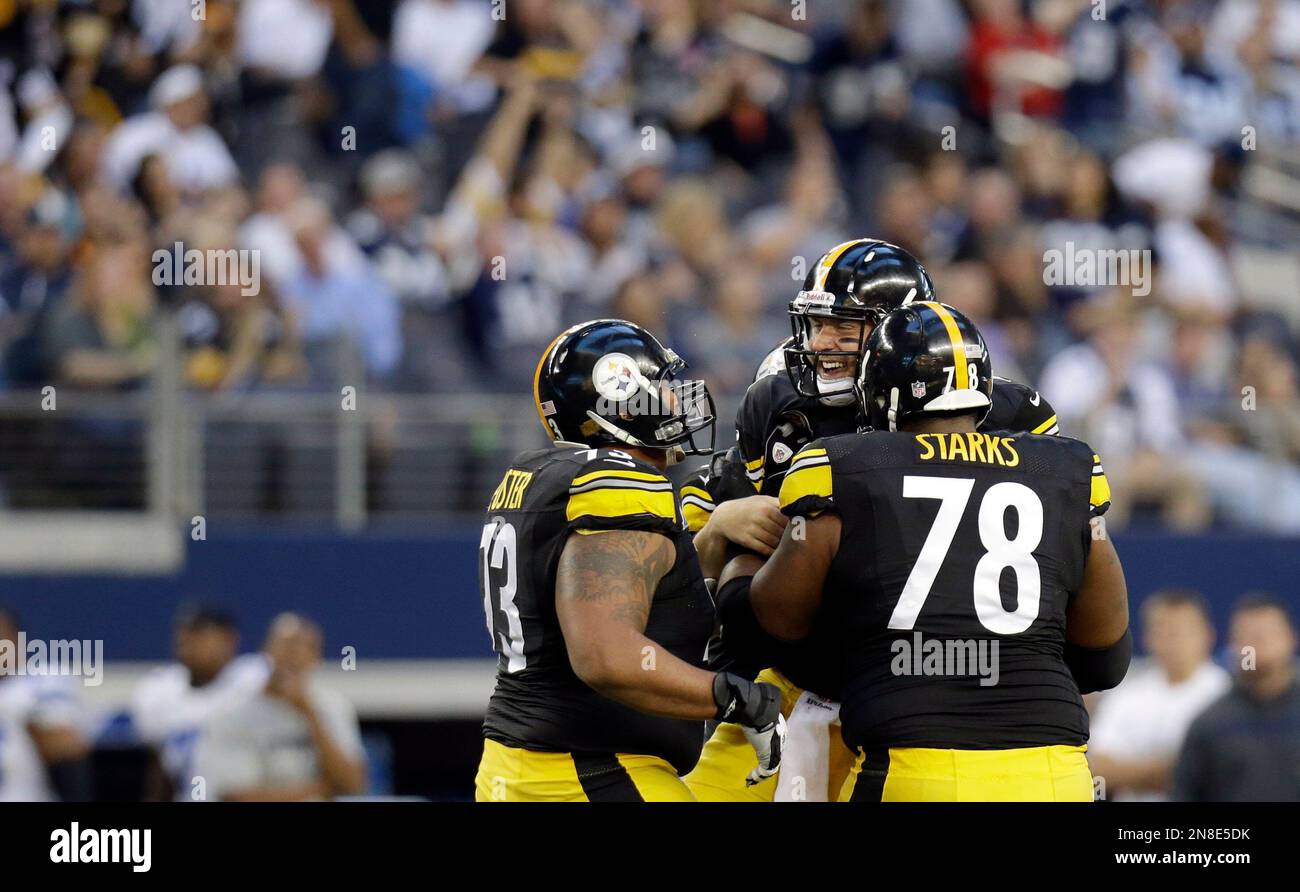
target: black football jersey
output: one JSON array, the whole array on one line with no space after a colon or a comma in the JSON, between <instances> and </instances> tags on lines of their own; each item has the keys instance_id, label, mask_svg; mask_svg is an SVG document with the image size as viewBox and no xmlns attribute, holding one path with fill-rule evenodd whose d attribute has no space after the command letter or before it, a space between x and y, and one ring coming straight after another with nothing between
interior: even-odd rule
<instances>
[{"instance_id":1,"label":"black football jersey","mask_svg":"<svg viewBox=\"0 0 1300 892\"><path fill-rule=\"evenodd\" d=\"M703 668L705 648L714 627L714 607L703 580L690 533L685 528L671 482L659 471L618 450L574 447L549 448L520 454L505 473L486 512L479 553L479 576L488 628L498 659L497 681L483 726L484 736L508 746L558 752L643 754L663 757L683 774L696 763L702 743L703 723L647 715L602 696L579 679L571 667L554 602L558 560L569 534L603 530L642 530L662 533L676 543L677 561L655 590L644 635L675 656Z\"/></svg>"},{"instance_id":2,"label":"black football jersey","mask_svg":"<svg viewBox=\"0 0 1300 892\"><path fill-rule=\"evenodd\" d=\"M815 438L857 432L861 418L857 405L833 407L800 395L782 369L759 378L749 387L737 416L737 445L732 451L715 455L710 467L697 472L682 487L682 509L694 533L703 526L719 502L756 493L776 497L795 453ZM834 629L819 625L805 641L795 644L768 642L763 653L753 653L728 641L724 628L709 648L710 666L752 678L765 667L774 666L798 686L834 700L838 698L839 664L824 654L834 651ZM993 380L992 406L980 430L1006 430L1056 435L1059 431L1055 410L1039 393L1025 385L995 376Z\"/></svg>"},{"instance_id":3,"label":"black football jersey","mask_svg":"<svg viewBox=\"0 0 1300 892\"><path fill-rule=\"evenodd\" d=\"M1002 431L952 434L872 433L839 436L813 442L798 455L785 475L780 498L783 511L793 518L837 511L842 523L840 546L827 575L820 622L842 630L837 649L842 664L841 717L845 742L862 748L909 747L997 749L1087 742L1088 724L1080 693L1064 660L1066 610L1080 587L1091 539L1090 519L1109 508L1110 490L1098 458L1088 445L1073 439Z\"/></svg>"},{"instance_id":4,"label":"black football jersey","mask_svg":"<svg viewBox=\"0 0 1300 892\"><path fill-rule=\"evenodd\" d=\"M780 489L781 479L796 452L813 439L855 432L859 429L860 413L856 402L847 406L825 406L819 399L800 396L786 374L780 373L760 378L747 391L737 417L737 441L739 457L743 462L747 476L760 494L776 496ZM1042 434L1059 434L1055 411L1039 393L1020 383L994 376L991 408L980 429L1020 431Z\"/></svg>"}]
</instances>

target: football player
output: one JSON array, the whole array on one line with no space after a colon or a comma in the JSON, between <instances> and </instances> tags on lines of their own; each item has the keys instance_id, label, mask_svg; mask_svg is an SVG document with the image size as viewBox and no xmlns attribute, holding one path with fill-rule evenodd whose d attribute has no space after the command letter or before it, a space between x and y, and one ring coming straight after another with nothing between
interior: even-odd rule
<instances>
[{"instance_id":1,"label":"football player","mask_svg":"<svg viewBox=\"0 0 1300 892\"><path fill-rule=\"evenodd\" d=\"M721 538L763 556L771 555L784 529L776 497L794 455L812 439L857 431L863 420L854 387L864 346L876 323L891 309L936 297L928 272L911 254L896 245L873 239L859 239L838 245L819 258L789 308L793 336L765 358L737 413L737 447L714 457L708 470L683 483L682 508L708 565L723 563L713 557ZM776 684L782 691L785 715L800 701L826 724L812 746L828 752L829 763L799 796L812 800L834 798L853 761L834 724L839 690L839 665L829 657L834 629L818 629L798 646L780 645L754 627L747 604L718 601L722 635L710 644L710 666ZM777 793L777 780L749 787L731 778L754 758L744 739L731 728L716 729L687 782L700 800L770 801ZM1001 377L992 379L992 406L983 428L1058 434L1057 418L1050 404L1031 388ZM797 758L801 749L792 743L786 754ZM722 514L727 525L713 523Z\"/></svg>"},{"instance_id":2,"label":"football player","mask_svg":"<svg viewBox=\"0 0 1300 892\"><path fill-rule=\"evenodd\" d=\"M988 349L975 326L954 308L930 301L911 303L887 315L872 333L856 384L870 432L817 439L801 450L785 472L779 499L791 523L775 553L766 563L751 554L735 558L719 580L724 588L748 587L753 613L766 631L783 640L799 640L815 628L817 617L845 630L837 644L844 671L840 712L844 741L858 754L840 800L1093 800L1092 778L1084 754L1089 727L1080 692L1110 688L1123 679L1132 652L1123 569L1100 521L1111 495L1100 461L1089 446L1076 440L985 428L994 400Z\"/></svg>"},{"instance_id":3,"label":"football player","mask_svg":"<svg viewBox=\"0 0 1300 892\"><path fill-rule=\"evenodd\" d=\"M491 498L481 539L479 571L488 627L498 659L498 677L483 726L484 749L475 784L478 801L689 800L693 797L679 778L698 758L706 719L740 727L758 761L751 782L771 775L779 764L784 725L775 687L704 668L704 650L714 627L714 606L664 468L690 454L707 454L713 444L697 442L713 425L712 401L702 384L678 379L685 363L640 326L615 319L583 323L560 334L542 355L534 379L535 405L554 446L517 455Z\"/></svg>"}]
</instances>

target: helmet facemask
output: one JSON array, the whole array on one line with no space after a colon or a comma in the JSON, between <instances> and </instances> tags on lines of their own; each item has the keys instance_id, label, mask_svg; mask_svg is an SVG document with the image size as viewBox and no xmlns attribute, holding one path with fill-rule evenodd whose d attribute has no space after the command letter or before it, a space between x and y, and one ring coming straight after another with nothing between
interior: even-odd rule
<instances>
[{"instance_id":1,"label":"helmet facemask","mask_svg":"<svg viewBox=\"0 0 1300 892\"><path fill-rule=\"evenodd\" d=\"M598 401L596 411L588 410L586 414L601 430L620 443L635 447L665 451L669 465L677 464L689 455L711 455L714 447L716 413L712 397L703 381L676 378L687 365L675 357L654 381L638 375L635 389L628 400L603 406ZM702 436L708 430L707 440Z\"/></svg>"}]
</instances>

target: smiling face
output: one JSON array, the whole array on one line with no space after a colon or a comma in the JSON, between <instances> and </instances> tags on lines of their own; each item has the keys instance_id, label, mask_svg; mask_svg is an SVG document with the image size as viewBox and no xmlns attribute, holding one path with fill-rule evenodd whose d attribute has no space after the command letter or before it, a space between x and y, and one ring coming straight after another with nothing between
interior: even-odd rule
<instances>
[{"instance_id":1,"label":"smiling face","mask_svg":"<svg viewBox=\"0 0 1300 892\"><path fill-rule=\"evenodd\" d=\"M871 325L865 321L817 317L812 317L809 322L806 349L820 353L840 353L849 355L818 356L816 360L816 373L819 378L829 380L851 378L856 375L862 347L871 332Z\"/></svg>"}]
</instances>

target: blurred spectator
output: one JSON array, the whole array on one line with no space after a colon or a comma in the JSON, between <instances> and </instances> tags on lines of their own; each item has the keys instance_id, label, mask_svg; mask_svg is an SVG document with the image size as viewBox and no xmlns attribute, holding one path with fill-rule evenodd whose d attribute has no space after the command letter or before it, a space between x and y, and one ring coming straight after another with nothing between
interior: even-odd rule
<instances>
[{"instance_id":1,"label":"blurred spectator","mask_svg":"<svg viewBox=\"0 0 1300 892\"><path fill-rule=\"evenodd\" d=\"M1069 78L1069 66L1061 57L1060 37L1023 12L1019 0L976 0L972 4L972 23L967 51L969 102L972 110L978 117L987 119L996 107L1007 107L1032 115L1052 116L1060 112L1062 105L1061 88Z\"/></svg>"},{"instance_id":2,"label":"blurred spectator","mask_svg":"<svg viewBox=\"0 0 1300 892\"><path fill-rule=\"evenodd\" d=\"M154 110L127 120L111 134L104 148L103 170L110 183L123 192L130 186L146 157L156 155L163 159L172 183L184 192L195 192L235 182L240 174L225 144L214 130L206 124L208 105L201 69L190 65L171 68L155 82L150 92L150 103Z\"/></svg>"},{"instance_id":3,"label":"blurred spectator","mask_svg":"<svg viewBox=\"0 0 1300 892\"><path fill-rule=\"evenodd\" d=\"M289 211L287 223L303 259L302 268L283 285L281 295L299 327L313 382L332 385L347 370L347 361L340 358L339 351L355 345L370 376L382 380L394 371L402 353L399 309L396 297L384 282L367 267L341 270L331 265L326 249L335 223L329 209L317 199L303 199Z\"/></svg>"},{"instance_id":4,"label":"blurred spectator","mask_svg":"<svg viewBox=\"0 0 1300 892\"><path fill-rule=\"evenodd\" d=\"M275 618L270 627L263 650L272 670L262 692L214 719L205 729L196 754L197 773L207 782L209 798L231 801L297 801L360 794L365 784L365 761L355 709L341 695L315 681L313 675L321 660L322 636L318 626L303 617L285 613Z\"/></svg>"},{"instance_id":5,"label":"blurred spectator","mask_svg":"<svg viewBox=\"0 0 1300 892\"><path fill-rule=\"evenodd\" d=\"M82 730L82 718L72 679L65 676L16 674L0 670L0 802L70 800L85 800L90 794L84 760L89 752L89 743ZM20 628L17 616L0 607L0 641L15 659L26 659L26 651L18 649Z\"/></svg>"},{"instance_id":6,"label":"blurred spectator","mask_svg":"<svg viewBox=\"0 0 1300 892\"><path fill-rule=\"evenodd\" d=\"M1270 596L1248 596L1238 603L1232 614L1230 629L1231 658L1239 662L1234 687L1196 718L1188 732L1174 772L1174 798L1181 801L1300 801L1300 774L1295 770L1300 761L1300 688L1295 667L1297 643L1294 625L1283 603Z\"/></svg>"},{"instance_id":7,"label":"blurred spectator","mask_svg":"<svg viewBox=\"0 0 1300 892\"><path fill-rule=\"evenodd\" d=\"M187 289L175 312L184 346L185 378L195 388L214 391L247 389L260 385L270 386L301 384L308 372L296 332L277 301L271 296L269 286L259 287L255 281L252 294L237 277ZM234 229L213 219L205 219L193 230L194 236L186 243L192 249L237 258Z\"/></svg>"},{"instance_id":8,"label":"blurred spectator","mask_svg":"<svg viewBox=\"0 0 1300 892\"><path fill-rule=\"evenodd\" d=\"M359 184L367 204L348 219L348 229L379 275L400 300L402 338L406 345L399 382L403 389L423 391L456 383L446 372L455 366L445 360L459 349L451 335L457 330L449 312L450 284L445 266L436 248L437 233L434 219L420 212L421 171L414 157L402 150L392 149L373 155L362 170Z\"/></svg>"},{"instance_id":9,"label":"blurred spectator","mask_svg":"<svg viewBox=\"0 0 1300 892\"><path fill-rule=\"evenodd\" d=\"M1193 471L1180 457L1184 441L1176 393L1166 370L1141 354L1134 327L1138 316L1128 300L1114 293L1094 299L1082 307L1081 326L1088 334L1087 341L1058 353L1043 371L1042 388L1056 408L1062 428L1089 442L1102 456L1114 485L1116 517L1126 518L1137 502L1156 505L1166 523L1179 529L1199 529L1210 521L1209 504Z\"/></svg>"},{"instance_id":10,"label":"blurred spectator","mask_svg":"<svg viewBox=\"0 0 1300 892\"><path fill-rule=\"evenodd\" d=\"M76 204L61 192L50 188L26 212L26 224L17 246L17 255L9 266L0 273L0 349L4 355L5 374L9 381L21 385L33 385L43 381L45 372L36 333L40 326L39 320L61 304L72 284L73 272L68 262L69 254L79 223Z\"/></svg>"},{"instance_id":11,"label":"blurred spectator","mask_svg":"<svg viewBox=\"0 0 1300 892\"><path fill-rule=\"evenodd\" d=\"M1132 670L1119 687L1103 695L1092 717L1088 756L1094 775L1104 778L1106 798L1117 801L1164 800L1171 788L1173 765L1191 721L1229 688L1230 675L1211 660L1215 636L1204 597L1195 591L1173 589L1155 592L1142 603L1143 646L1150 658L1149 664Z\"/></svg>"},{"instance_id":12,"label":"blurred spectator","mask_svg":"<svg viewBox=\"0 0 1300 892\"><path fill-rule=\"evenodd\" d=\"M133 693L130 708L132 722L141 740L156 749L163 775L160 780L165 789L155 790L155 798L189 800L195 791L194 749L202 728L215 716L254 695L268 678L268 665L262 655L238 655L239 635L234 617L222 608L209 605L193 605L183 608L176 620L173 643L177 663L152 671L140 681Z\"/></svg>"}]
</instances>

